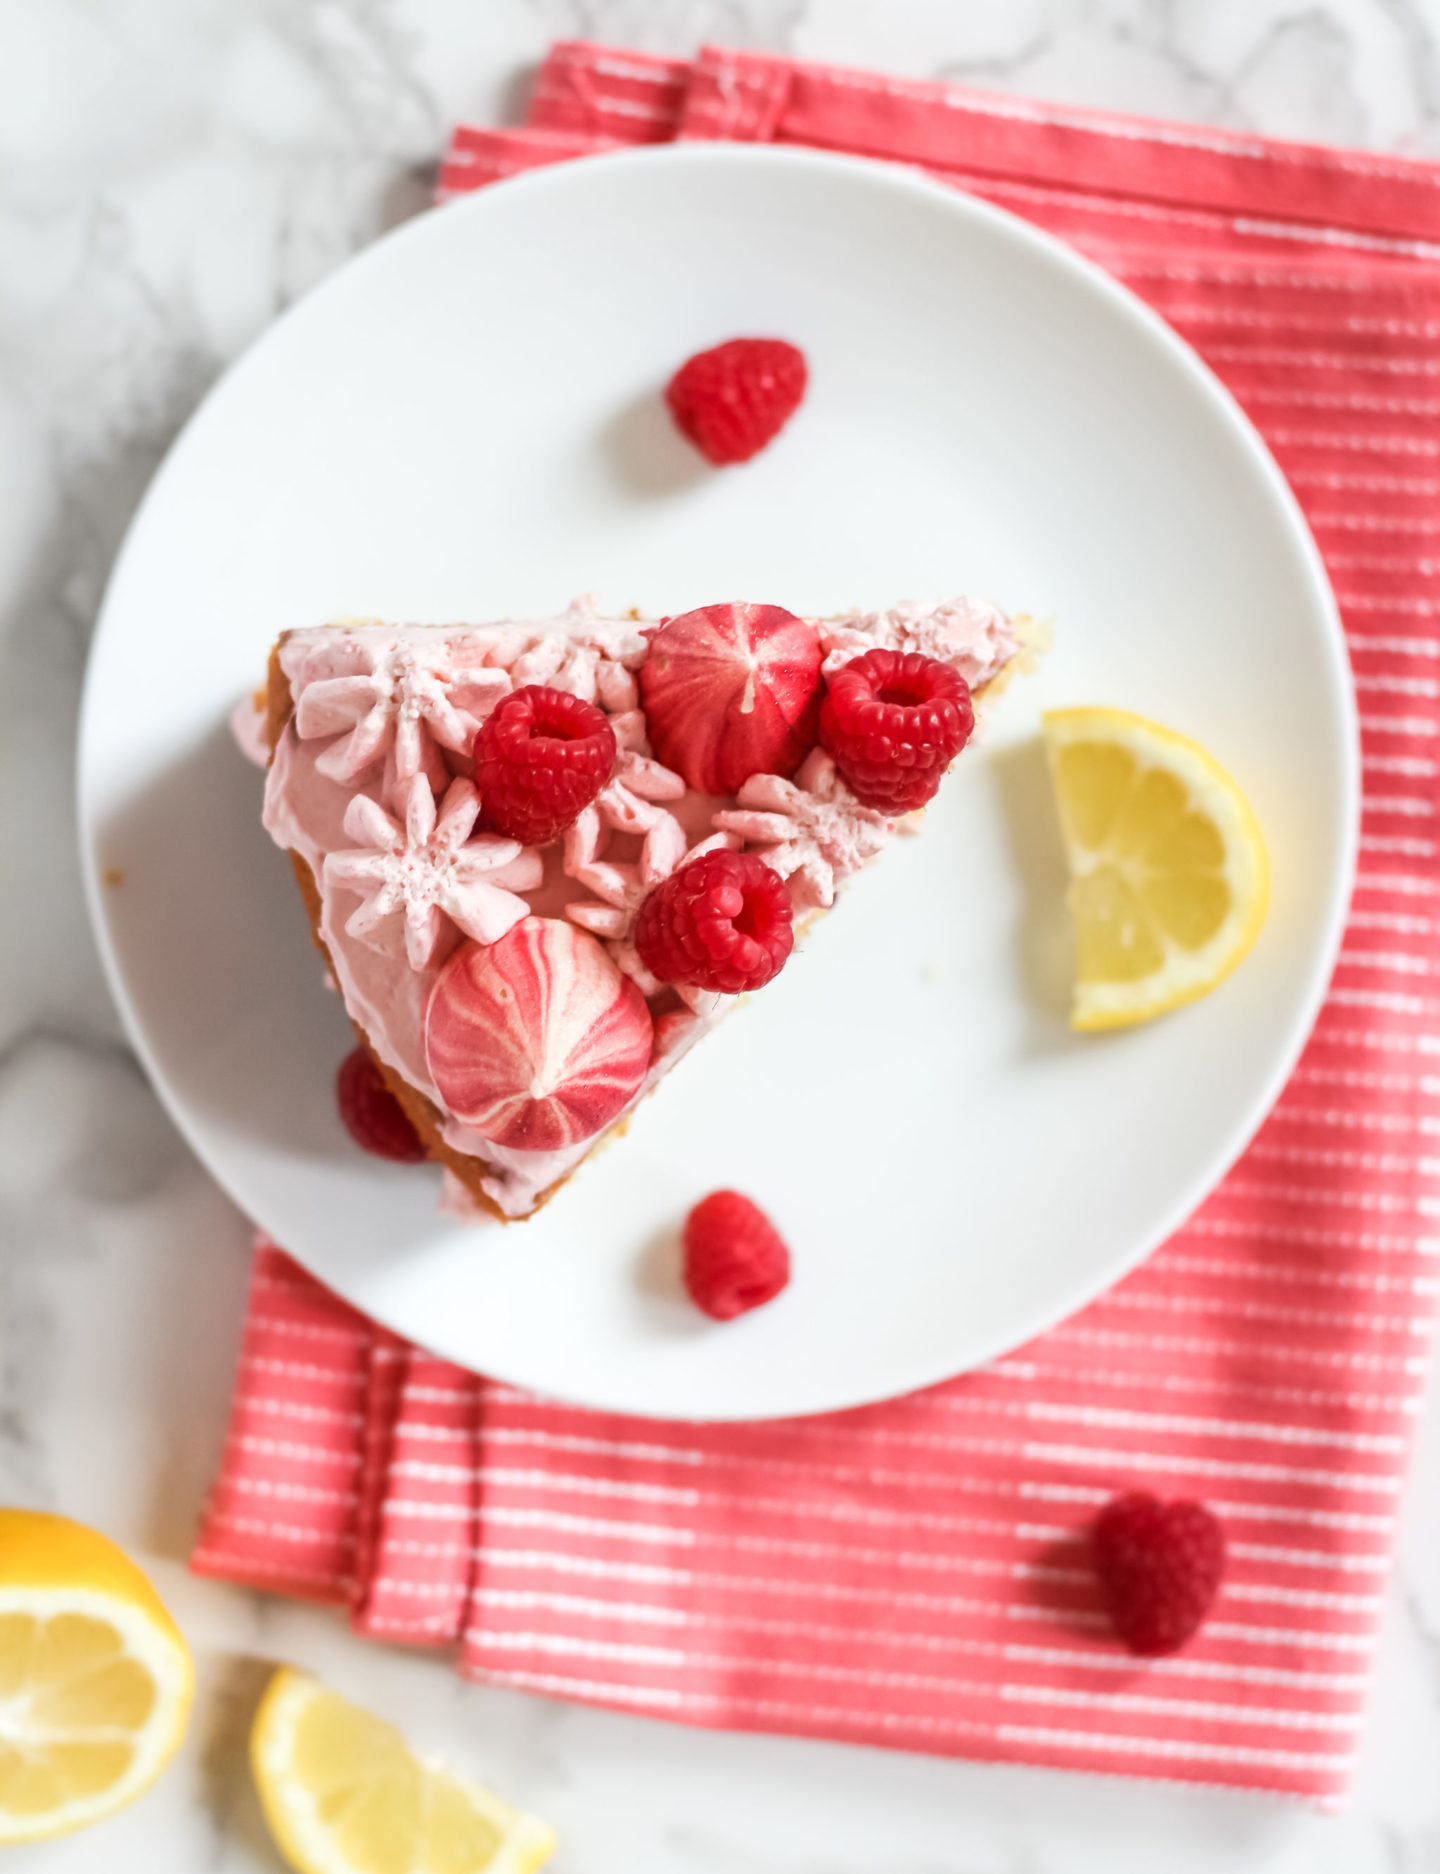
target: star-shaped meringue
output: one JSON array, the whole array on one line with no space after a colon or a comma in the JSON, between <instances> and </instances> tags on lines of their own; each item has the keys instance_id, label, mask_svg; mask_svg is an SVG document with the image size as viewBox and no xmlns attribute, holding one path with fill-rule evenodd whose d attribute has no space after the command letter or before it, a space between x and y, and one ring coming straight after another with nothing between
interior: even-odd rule
<instances>
[{"instance_id":1,"label":"star-shaped meringue","mask_svg":"<svg viewBox=\"0 0 1440 1874\"><path fill-rule=\"evenodd\" d=\"M447 919L478 943L493 944L529 912L521 892L539 885L544 870L540 855L516 841L486 834L470 838L481 804L474 783L462 777L451 781L437 815L434 793L424 774L416 774L409 783L402 826L368 795L356 794L347 805L343 827L356 848L329 853L324 862L324 882L361 893L363 901L346 922L347 934L364 940L391 915L403 914L407 958L413 970L424 970L434 959Z\"/></svg>"},{"instance_id":2,"label":"star-shaped meringue","mask_svg":"<svg viewBox=\"0 0 1440 1874\"><path fill-rule=\"evenodd\" d=\"M653 885L669 875L687 855L687 837L678 819L663 803L680 799L687 792L683 779L652 759L630 751L623 756L614 777L566 832L563 863L565 874L590 891L599 902L579 901L565 907L571 920L607 940L627 939L640 903ZM640 836L642 844L638 862L610 862L603 857L612 831Z\"/></svg>"},{"instance_id":3,"label":"star-shaped meringue","mask_svg":"<svg viewBox=\"0 0 1440 1874\"><path fill-rule=\"evenodd\" d=\"M717 829L739 837L782 877L790 881L797 910L832 905L837 883L858 869L883 848L890 824L882 813L860 805L841 780L830 757L818 748L806 759L793 782L771 774L756 774L745 781L739 792L737 809L717 811L712 820Z\"/></svg>"},{"instance_id":4,"label":"star-shaped meringue","mask_svg":"<svg viewBox=\"0 0 1440 1874\"><path fill-rule=\"evenodd\" d=\"M537 684L568 691L592 703L598 702L612 715L637 708L639 694L631 671L645 658L646 639L635 623L599 619L596 597L589 593L572 600L565 614L566 631L515 625L493 647L486 661L509 672L513 687Z\"/></svg>"},{"instance_id":5,"label":"star-shaped meringue","mask_svg":"<svg viewBox=\"0 0 1440 1874\"><path fill-rule=\"evenodd\" d=\"M412 644L392 641L375 643L357 638L351 642L362 667L348 674L313 679L300 691L295 712L295 730L302 739L341 737L317 758L316 769L333 779L350 782L392 747L397 778L405 783L424 767L427 736L456 753L468 753L479 725L512 686L507 671L457 661L448 640L440 640L420 654Z\"/></svg>"}]
</instances>

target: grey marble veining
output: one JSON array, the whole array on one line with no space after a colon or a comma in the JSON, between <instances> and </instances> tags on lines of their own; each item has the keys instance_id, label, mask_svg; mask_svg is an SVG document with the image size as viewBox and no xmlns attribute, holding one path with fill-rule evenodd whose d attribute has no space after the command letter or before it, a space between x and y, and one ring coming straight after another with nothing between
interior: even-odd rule
<instances>
[{"instance_id":1,"label":"grey marble veining","mask_svg":"<svg viewBox=\"0 0 1440 1874\"><path fill-rule=\"evenodd\" d=\"M1440 1405L1424 1419L1355 1802L1335 1820L1248 1799L677 1729L459 1685L438 1663L354 1642L329 1615L188 1578L182 1558L221 1437L247 1263L247 1228L184 1151L122 1042L85 925L72 833L74 725L87 642L110 563L147 481L179 427L220 371L288 304L381 230L420 208L449 121L512 119L548 39L583 34L679 54L704 38L1264 131L1440 156L1440 0L464 0L0 0L0 1500L58 1507L103 1525L143 1555L196 1645L202 1687L182 1761L139 1806L100 1832L9 1856L17 1872L276 1870L244 1765L244 1735L268 1659L309 1664L558 1823L563 1874L1153 1874L1432 1874L1440 1858Z\"/></svg>"}]
</instances>

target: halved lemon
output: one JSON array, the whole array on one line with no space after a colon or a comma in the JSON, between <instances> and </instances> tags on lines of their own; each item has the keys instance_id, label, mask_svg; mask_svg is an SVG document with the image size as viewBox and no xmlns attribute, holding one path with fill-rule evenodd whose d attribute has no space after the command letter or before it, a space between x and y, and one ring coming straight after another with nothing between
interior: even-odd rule
<instances>
[{"instance_id":1,"label":"halved lemon","mask_svg":"<svg viewBox=\"0 0 1440 1874\"><path fill-rule=\"evenodd\" d=\"M549 1827L450 1771L413 1753L398 1730L299 1671L283 1667L273 1677L257 1712L251 1735L251 1763L265 1813L277 1844L299 1874L532 1874L551 1854L555 1839Z\"/></svg>"},{"instance_id":2,"label":"halved lemon","mask_svg":"<svg viewBox=\"0 0 1440 1874\"><path fill-rule=\"evenodd\" d=\"M1048 712L1043 720L1046 748L1071 874L1069 901L1076 934L1076 975L1071 1021L1076 1030L1096 1030L1140 1022L1197 998L1215 987L1247 954L1261 928L1269 901L1269 865L1261 831L1240 788L1198 743L1135 714L1110 708L1072 708Z\"/></svg>"},{"instance_id":3,"label":"halved lemon","mask_svg":"<svg viewBox=\"0 0 1440 1874\"><path fill-rule=\"evenodd\" d=\"M97 1532L66 1518L23 1510L0 1510L0 1843L17 1843L65 1833L100 1820L130 1803L156 1779L182 1741L193 1694L192 1664L185 1641L145 1575L116 1545Z\"/></svg>"}]
</instances>

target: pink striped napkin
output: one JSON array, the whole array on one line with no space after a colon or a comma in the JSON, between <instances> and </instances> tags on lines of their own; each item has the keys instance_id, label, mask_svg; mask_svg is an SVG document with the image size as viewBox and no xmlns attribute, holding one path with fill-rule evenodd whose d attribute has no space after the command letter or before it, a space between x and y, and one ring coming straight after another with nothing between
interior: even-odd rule
<instances>
[{"instance_id":1,"label":"pink striped napkin","mask_svg":"<svg viewBox=\"0 0 1440 1874\"><path fill-rule=\"evenodd\" d=\"M692 1722L1278 1791L1333 1804L1352 1763L1436 1287L1440 1039L1435 988L1437 736L1440 732L1440 442L1440 173L1434 168L707 49L693 65L568 43L548 58L525 130L457 132L440 183L449 196L536 164L675 135L800 142L905 161L1033 219L1081 247L1159 309L1224 378L1262 429L1304 504L1341 599L1364 727L1365 797L1361 871L1342 961L1303 1063L1246 1156L1194 1218L1138 1272L1061 1327L976 1374L888 1405L809 1421L718 1428L639 1422L562 1407L459 1372L363 1321L269 1245L260 1252L230 1439L193 1562L201 1570L348 1604L362 1632L458 1646L462 1671L499 1683ZM1111 1491L1135 1485L1207 1498L1227 1521L1233 1565L1214 1617L1182 1656L1141 1665L1108 1639L1080 1542L1085 1523Z\"/></svg>"}]
</instances>

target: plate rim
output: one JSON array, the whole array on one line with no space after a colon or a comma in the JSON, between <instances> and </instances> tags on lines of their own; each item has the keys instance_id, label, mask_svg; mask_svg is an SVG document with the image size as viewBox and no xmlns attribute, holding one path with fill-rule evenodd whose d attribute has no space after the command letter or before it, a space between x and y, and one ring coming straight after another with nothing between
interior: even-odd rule
<instances>
[{"instance_id":1,"label":"plate rim","mask_svg":"<svg viewBox=\"0 0 1440 1874\"><path fill-rule=\"evenodd\" d=\"M1250 459L1270 491L1274 516L1288 540L1325 628L1319 641L1340 718L1342 759L1338 776L1338 849L1310 970L1284 1045L1235 1122L1232 1147L1221 1150L1184 1190L1146 1241L1128 1248L1051 1309L1034 1313L1021 1333L997 1332L958 1367L945 1360L918 1365L906 1377L764 1411L680 1411L616 1397L600 1400L550 1388L545 1396L579 1407L679 1423L756 1423L812 1416L877 1404L978 1370L1084 1309L1155 1253L1219 1184L1245 1152L1288 1081L1313 1031L1338 958L1355 881L1362 805L1358 707L1339 608L1308 523L1293 491L1263 437L1230 390L1173 327L1123 283L1057 236L982 198L891 161L799 146L698 141L606 151L530 169L441 205L444 216L483 218L498 191L507 199L572 187L577 176L642 168L749 168L823 172L926 200L965 221L977 222L1080 283L1143 343L1158 349ZM93 778L95 723L100 707L95 669L129 561L150 513L183 462L193 433L241 370L352 275L419 238L434 238L435 210L416 215L367 244L303 294L228 364L184 422L143 493L112 566L87 652L75 752L76 822L86 909L106 983L127 1036L161 1105L207 1173L252 1223L176 1090L171 1086L131 999L110 926L98 856L98 821L104 809ZM386 1326L470 1371L467 1357L397 1322L397 1310L388 1306ZM372 1308L288 1245L285 1251L323 1286L373 1316ZM487 1365L485 1377L529 1389L527 1380Z\"/></svg>"}]
</instances>

